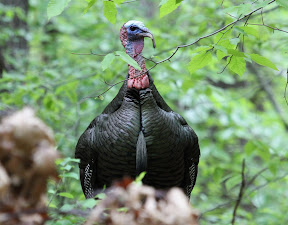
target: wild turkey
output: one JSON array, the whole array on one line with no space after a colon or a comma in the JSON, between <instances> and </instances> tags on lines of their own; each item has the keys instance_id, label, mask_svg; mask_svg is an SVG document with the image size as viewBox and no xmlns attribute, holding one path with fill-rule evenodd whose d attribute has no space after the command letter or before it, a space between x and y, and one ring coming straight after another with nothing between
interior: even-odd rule
<instances>
[{"instance_id":1,"label":"wild turkey","mask_svg":"<svg viewBox=\"0 0 288 225\"><path fill-rule=\"evenodd\" d=\"M144 37L152 38L154 48L155 46L154 37L150 31L146 28L142 22L132 20L124 24L120 31L120 39L128 54L137 62L142 69L142 71L137 70L130 65L127 78L116 96L108 105L101 114L94 119L79 139L76 148L75 157L80 159L80 177L82 188L86 198L94 197L98 189L110 186L113 180L121 178L126 175L133 177L143 171L147 172L143 182L156 188L166 189L175 186L181 187L189 197L196 181L200 152L197 135L189 126L183 117L172 111L163 99L157 90L150 75L145 66L145 61L141 53L144 46Z\"/></svg>"}]
</instances>

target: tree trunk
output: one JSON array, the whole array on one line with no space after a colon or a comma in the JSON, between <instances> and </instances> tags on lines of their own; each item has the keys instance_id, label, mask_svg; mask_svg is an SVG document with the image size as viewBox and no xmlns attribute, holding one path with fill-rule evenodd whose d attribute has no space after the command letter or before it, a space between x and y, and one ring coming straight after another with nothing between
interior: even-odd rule
<instances>
[{"instance_id":1,"label":"tree trunk","mask_svg":"<svg viewBox=\"0 0 288 225\"><path fill-rule=\"evenodd\" d=\"M24 70L26 68L28 51L29 50L27 41L22 33L20 36L17 31L24 30L24 35L28 31L28 27L24 17L20 19L16 12L13 19L9 21L5 20L5 16L1 15L0 20L0 30L4 30L4 28L8 28L12 30L14 34L7 39L1 42L0 49L0 78L4 70L8 71L19 70L24 66ZM6 7L11 7L14 13L16 10L12 8L16 7L21 9L25 17L27 17L28 9L29 3L28 5L28 0L0 0L0 4ZM12 59L14 60L8 60L8 58Z\"/></svg>"}]
</instances>

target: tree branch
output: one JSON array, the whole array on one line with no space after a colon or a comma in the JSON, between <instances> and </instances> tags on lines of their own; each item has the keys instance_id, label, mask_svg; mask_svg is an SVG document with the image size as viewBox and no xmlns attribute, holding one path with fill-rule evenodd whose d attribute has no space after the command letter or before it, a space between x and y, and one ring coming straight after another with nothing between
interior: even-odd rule
<instances>
[{"instance_id":1,"label":"tree branch","mask_svg":"<svg viewBox=\"0 0 288 225\"><path fill-rule=\"evenodd\" d=\"M245 170L245 159L243 159L242 164L242 173L241 171L242 180L240 189L237 200L236 199L236 203L234 207L232 221L231 219L231 224L234 225L235 223L236 218L237 210L241 202L244 192L245 187L246 187Z\"/></svg>"},{"instance_id":2,"label":"tree branch","mask_svg":"<svg viewBox=\"0 0 288 225\"><path fill-rule=\"evenodd\" d=\"M271 183L276 182L288 176L288 173L285 174L279 177L276 177L275 179L268 181L267 182L256 187L247 194L248 197L251 193L252 193L266 186Z\"/></svg>"},{"instance_id":3,"label":"tree branch","mask_svg":"<svg viewBox=\"0 0 288 225\"><path fill-rule=\"evenodd\" d=\"M288 31L284 30L274 27L264 24L258 24L252 23L248 23L248 25L260 26L264 26L274 30L280 31L286 33L288 33Z\"/></svg>"},{"instance_id":4,"label":"tree branch","mask_svg":"<svg viewBox=\"0 0 288 225\"><path fill-rule=\"evenodd\" d=\"M256 179L258 176L259 176L269 168L264 168L262 169L253 176L249 181L249 183L248 181L246 187L247 185L247 187L251 185Z\"/></svg>"},{"instance_id":5,"label":"tree branch","mask_svg":"<svg viewBox=\"0 0 288 225\"><path fill-rule=\"evenodd\" d=\"M213 36L218 33L225 30L231 26L233 26L238 22L246 18L247 18L245 24L247 24L247 22L250 16L256 12L264 8L262 7L255 9L250 12L247 14L237 19L221 28L211 33L206 35L199 38L193 42L188 44L179 45L177 46L172 54L166 58L162 60L157 62L155 61L153 61L154 65L150 67L147 71L143 72L138 75L139 76L143 75L143 74L148 72L153 69L158 65L164 62L169 61L177 53L179 49L189 47L199 42L200 40ZM101 94L91 97L86 97L82 100L89 98L98 98L107 92L113 87L128 80L130 78L123 80L116 83L112 85L103 92ZM91 52L90 54L82 53L79 55L100 55L98 54L94 54L91 50ZM276 1L277 0L272 0L266 5L269 5ZM225 66L224 70L226 68ZM71 53L74 54L76 53Z\"/></svg>"}]
</instances>

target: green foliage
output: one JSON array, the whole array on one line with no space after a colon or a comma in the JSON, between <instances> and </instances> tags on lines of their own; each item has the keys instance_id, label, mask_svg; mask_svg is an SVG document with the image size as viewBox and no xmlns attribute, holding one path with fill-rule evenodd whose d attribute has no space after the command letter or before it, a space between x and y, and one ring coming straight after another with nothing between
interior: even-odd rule
<instances>
[{"instance_id":1,"label":"green foliage","mask_svg":"<svg viewBox=\"0 0 288 225\"><path fill-rule=\"evenodd\" d=\"M257 54L250 54L252 60L259 64L260 65L266 66L275 70L278 70L276 66L268 59L264 57Z\"/></svg>"},{"instance_id":2,"label":"green foliage","mask_svg":"<svg viewBox=\"0 0 288 225\"><path fill-rule=\"evenodd\" d=\"M278 5L286 8L287 10L288 8L288 4L287 0L276 0L276 1Z\"/></svg>"},{"instance_id":3,"label":"green foliage","mask_svg":"<svg viewBox=\"0 0 288 225\"><path fill-rule=\"evenodd\" d=\"M60 15L64 10L67 7L68 3L72 0L50 0L48 4L47 11L47 16L49 21L52 17L54 17Z\"/></svg>"},{"instance_id":4,"label":"green foliage","mask_svg":"<svg viewBox=\"0 0 288 225\"><path fill-rule=\"evenodd\" d=\"M91 7L95 4L97 0L89 0L87 7L84 9L83 14L86 14Z\"/></svg>"},{"instance_id":5,"label":"green foliage","mask_svg":"<svg viewBox=\"0 0 288 225\"><path fill-rule=\"evenodd\" d=\"M243 75L245 71L246 63L243 57L238 57L237 55L233 55L227 58L227 60L228 66L230 70L237 74L241 76Z\"/></svg>"},{"instance_id":6,"label":"green foliage","mask_svg":"<svg viewBox=\"0 0 288 225\"><path fill-rule=\"evenodd\" d=\"M246 26L242 26L240 27L236 27L239 28L241 30L245 32L245 33L240 32L243 34L248 35L246 34L250 35L248 34L255 36L257 38L259 38L259 34L258 30L252 27Z\"/></svg>"},{"instance_id":7,"label":"green foliage","mask_svg":"<svg viewBox=\"0 0 288 225\"><path fill-rule=\"evenodd\" d=\"M169 1L163 1L159 4L161 4L160 11L160 17L162 17L166 15L167 15L172 12L178 8L181 2L182 1L171 0L167 0Z\"/></svg>"},{"instance_id":8,"label":"green foliage","mask_svg":"<svg viewBox=\"0 0 288 225\"><path fill-rule=\"evenodd\" d=\"M107 69L113 62L115 58L115 55L112 53L110 53L106 55L101 63L102 69L103 71Z\"/></svg>"},{"instance_id":9,"label":"green foliage","mask_svg":"<svg viewBox=\"0 0 288 225\"><path fill-rule=\"evenodd\" d=\"M116 21L117 11L115 3L111 1L103 1L103 9L104 15L108 20L110 22L113 24L115 24Z\"/></svg>"},{"instance_id":10,"label":"green foliage","mask_svg":"<svg viewBox=\"0 0 288 225\"><path fill-rule=\"evenodd\" d=\"M191 74L197 70L202 68L210 63L212 59L212 55L211 52L206 52L199 54L192 58L189 64L189 71Z\"/></svg>"},{"instance_id":11,"label":"green foliage","mask_svg":"<svg viewBox=\"0 0 288 225\"><path fill-rule=\"evenodd\" d=\"M144 180L144 178L146 174L146 172L142 172L136 177L135 181L136 183L140 183L141 185L143 178Z\"/></svg>"},{"instance_id":12,"label":"green foliage","mask_svg":"<svg viewBox=\"0 0 288 225\"><path fill-rule=\"evenodd\" d=\"M245 174L247 185L237 212L236 224L262 225L279 224L288 224L288 219L284 211L288 206L286 198L287 174L287 130L284 125L287 120L287 106L283 97L286 80L286 73L288 57L288 43L287 34L265 27L250 24L262 24L261 10L251 16L246 25L244 20L187 48L181 48L170 60L160 64L150 71L158 90L172 109L184 116L199 138L201 150L198 179L191 196L191 202L202 214L200 221L201 225L216 224L230 224L241 181L241 169L242 159L246 161ZM285 7L275 8L276 3L267 5L269 1L230 1L216 1L200 0L193 4L188 1L174 1L162 0L160 10L175 8L167 15L159 18L159 1L138 1L125 4L120 0L110 2L115 6L113 12L106 11L107 15L114 18L115 25L109 24L101 11L104 3L100 1L50 1L50 19L47 24L47 3L43 1L31 0L27 19L29 30L15 29L11 26L2 27L0 38L1 48L15 33L28 40L30 49L27 57L16 59L7 52L1 51L7 61L17 69L4 72L0 82L0 109L30 107L35 109L39 117L54 130L57 147L64 158L57 162L61 179L61 183L49 182L48 189L48 203L52 220L46 224L82 224L85 219L80 216L70 215L68 210L77 209L85 211L97 204L98 201L85 199L80 186L77 160L73 159L75 146L80 135L94 118L102 112L105 107L115 96L121 85L117 85L103 94L111 84L124 80L128 70L127 63L137 67L132 60L124 51L119 39L119 30L123 23L131 19L136 19L144 22L154 35L157 45L155 51L151 46L146 44L143 55L160 61L170 56L178 45L191 43L201 37L210 34L233 21L242 14L263 6L263 19L267 25L285 30L287 26L288 15ZM24 19L26 15L20 9L1 5L0 10L1 20L12 21L15 14ZM75 55L70 52L89 53L91 48L96 55ZM148 69L155 64L147 60L146 65ZM264 87L263 83L267 85L274 101ZM58 210L64 211L68 214L59 214ZM23 63L26 58L28 61L27 66ZM262 83L256 74L262 77Z\"/></svg>"},{"instance_id":13,"label":"green foliage","mask_svg":"<svg viewBox=\"0 0 288 225\"><path fill-rule=\"evenodd\" d=\"M122 51L116 51L115 53L125 62L132 66L136 69L141 70L141 68L137 63L136 61L135 61L128 55L124 52Z\"/></svg>"}]
</instances>

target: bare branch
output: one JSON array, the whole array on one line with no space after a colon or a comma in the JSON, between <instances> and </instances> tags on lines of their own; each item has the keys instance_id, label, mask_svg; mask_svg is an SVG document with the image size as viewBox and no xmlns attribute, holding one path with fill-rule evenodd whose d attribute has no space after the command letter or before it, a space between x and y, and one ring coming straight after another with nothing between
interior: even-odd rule
<instances>
[{"instance_id":1,"label":"bare branch","mask_svg":"<svg viewBox=\"0 0 288 225\"><path fill-rule=\"evenodd\" d=\"M251 15L260 10L264 8L262 7L255 9L245 15L240 17L232 22L217 30L211 33L206 35L199 38L193 42L188 44L179 45L177 46L172 54L166 58L157 62L152 60L151 61L155 64L148 69L148 70L143 72L138 75L139 76L143 75L143 74L148 72L153 69L158 65L164 62L168 61L177 53L179 49L189 47L196 44L197 43L201 40L215 35L222 31L223 31L230 27L235 25L238 22L246 18L245 25L246 25ZM83 99L81 100L84 100L88 98L93 98L101 96L111 89L113 87L128 80L130 78L123 80L116 83L112 85L99 95L92 97L86 97ZM84 53L84 55L97 55L99 54L94 54L91 50L91 53L89 54ZM277 0L271 0L267 5L271 4ZM228 66L229 62L224 69ZM223 2L222 0L222 2L221 5ZM104 55L99 55L102 56Z\"/></svg>"},{"instance_id":2,"label":"bare branch","mask_svg":"<svg viewBox=\"0 0 288 225\"><path fill-rule=\"evenodd\" d=\"M240 189L237 200L236 199L236 203L234 207L232 221L231 219L231 224L234 225L235 223L236 218L237 210L241 202L244 192L245 187L246 187L245 170L245 159L243 159L242 164L242 173L241 171L242 180Z\"/></svg>"},{"instance_id":3,"label":"bare branch","mask_svg":"<svg viewBox=\"0 0 288 225\"><path fill-rule=\"evenodd\" d=\"M193 45L197 43L201 40L214 35L222 31L223 31L229 27L246 18L249 18L254 13L262 9L264 7L260 7L260 8L255 9L249 13L239 18L223 27L207 35L203 36L199 38L195 41L191 43L177 46L174 52L168 57L160 61L156 62L157 63L148 70L155 68L154 67L157 65L166 61L167 61L173 57L177 52L180 48L185 48ZM277 0L272 0L266 5L268 5L276 1Z\"/></svg>"}]
</instances>

